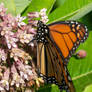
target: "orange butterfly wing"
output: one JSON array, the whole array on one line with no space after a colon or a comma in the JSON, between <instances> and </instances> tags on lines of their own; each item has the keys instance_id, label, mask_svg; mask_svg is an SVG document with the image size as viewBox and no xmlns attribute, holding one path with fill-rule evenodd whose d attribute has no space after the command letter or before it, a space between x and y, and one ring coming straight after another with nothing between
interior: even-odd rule
<instances>
[{"instance_id":1,"label":"orange butterfly wing","mask_svg":"<svg viewBox=\"0 0 92 92\"><path fill-rule=\"evenodd\" d=\"M47 38L49 43L49 44L44 45L43 43L39 43L37 46L37 62L38 74L45 82L46 83L54 84L58 85L59 89L60 87L61 92L63 91L61 90L66 90L66 92L75 92L75 89L70 76L68 71L67 66L66 67L63 63L63 61L61 57L53 43L49 38Z\"/></svg>"},{"instance_id":2,"label":"orange butterfly wing","mask_svg":"<svg viewBox=\"0 0 92 92\"><path fill-rule=\"evenodd\" d=\"M73 54L78 46L79 46L80 42L84 42L87 38L88 36L88 32L86 26L85 26L82 24L78 22L72 21L64 21L60 22L57 22L49 25L50 33L51 38L50 36L51 40L52 38L52 42L53 40L57 48L61 55L64 62L65 63L67 63L72 54Z\"/></svg>"},{"instance_id":3,"label":"orange butterfly wing","mask_svg":"<svg viewBox=\"0 0 92 92\"><path fill-rule=\"evenodd\" d=\"M38 28L36 38L38 44L37 45L37 61L38 75L43 78L46 83L53 83L58 85L62 92L63 89L67 91L65 92L75 92L75 89L73 85L72 81L68 72L66 64L69 58L70 56L71 58L72 52L73 54L80 43L81 42L85 42L83 41L87 38L88 34L86 26L85 26L82 24L74 21L70 21L58 22L51 24L47 26L45 25L40 21L38 24ZM43 33L46 32L45 34ZM45 39L44 41L42 40ZM49 30L49 34L48 32Z\"/></svg>"}]
</instances>

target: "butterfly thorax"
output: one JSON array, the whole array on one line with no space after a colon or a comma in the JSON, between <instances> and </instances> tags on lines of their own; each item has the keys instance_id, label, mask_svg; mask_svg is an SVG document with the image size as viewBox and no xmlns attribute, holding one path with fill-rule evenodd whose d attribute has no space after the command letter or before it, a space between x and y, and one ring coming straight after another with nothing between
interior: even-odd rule
<instances>
[{"instance_id":1,"label":"butterfly thorax","mask_svg":"<svg viewBox=\"0 0 92 92\"><path fill-rule=\"evenodd\" d=\"M35 39L36 37L37 43L41 43L46 44L48 43L47 38L49 35L49 29L47 25L43 24L43 22L39 21L38 20L37 29L37 33Z\"/></svg>"}]
</instances>

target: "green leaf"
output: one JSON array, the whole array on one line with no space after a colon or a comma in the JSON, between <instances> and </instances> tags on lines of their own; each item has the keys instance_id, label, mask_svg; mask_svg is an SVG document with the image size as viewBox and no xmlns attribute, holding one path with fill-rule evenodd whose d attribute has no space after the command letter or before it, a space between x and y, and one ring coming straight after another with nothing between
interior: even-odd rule
<instances>
[{"instance_id":1,"label":"green leaf","mask_svg":"<svg viewBox=\"0 0 92 92\"><path fill-rule=\"evenodd\" d=\"M25 8L29 5L32 0L15 0L16 10L16 14L21 14Z\"/></svg>"},{"instance_id":2,"label":"green leaf","mask_svg":"<svg viewBox=\"0 0 92 92\"><path fill-rule=\"evenodd\" d=\"M92 12L92 2L82 8L79 9L77 13L69 18L68 20L75 20L79 19L90 12L91 10Z\"/></svg>"},{"instance_id":3,"label":"green leaf","mask_svg":"<svg viewBox=\"0 0 92 92\"><path fill-rule=\"evenodd\" d=\"M84 74L79 76L78 78L74 80L74 84L76 89L76 92L83 92L85 88L86 87L91 84L92 84L92 71L88 73L86 73ZM92 91L91 90L91 92L92 92Z\"/></svg>"},{"instance_id":4,"label":"green leaf","mask_svg":"<svg viewBox=\"0 0 92 92\"><path fill-rule=\"evenodd\" d=\"M92 12L89 13L80 19L78 20L83 23L87 26L89 30L92 30Z\"/></svg>"},{"instance_id":5,"label":"green leaf","mask_svg":"<svg viewBox=\"0 0 92 92\"><path fill-rule=\"evenodd\" d=\"M48 85L46 85L42 87L40 87L38 91L35 92L60 92L59 88L57 88L59 87L54 84L50 85L49 83Z\"/></svg>"},{"instance_id":6,"label":"green leaf","mask_svg":"<svg viewBox=\"0 0 92 92\"><path fill-rule=\"evenodd\" d=\"M12 13L14 15L20 14L28 5L31 1L29 0L0 0L0 4L1 3L3 2L6 8L8 8L7 12L8 10L8 13Z\"/></svg>"},{"instance_id":7,"label":"green leaf","mask_svg":"<svg viewBox=\"0 0 92 92\"><path fill-rule=\"evenodd\" d=\"M67 0L56 0L56 1L53 7L55 8L59 7L64 4L64 2Z\"/></svg>"},{"instance_id":8,"label":"green leaf","mask_svg":"<svg viewBox=\"0 0 92 92\"><path fill-rule=\"evenodd\" d=\"M49 23L56 21L68 19L74 19L72 20L78 19L90 12L92 9L92 0L84 0L86 1L82 0L66 0L66 2L61 6L55 10L49 15L49 19L50 19Z\"/></svg>"},{"instance_id":9,"label":"green leaf","mask_svg":"<svg viewBox=\"0 0 92 92\"><path fill-rule=\"evenodd\" d=\"M89 35L89 36L86 42L85 42L79 46L78 50L82 49L86 51L87 53L87 54L86 58L82 59L77 59L74 57L71 58L68 66L69 71L71 76L72 76L72 80L74 81L75 89L76 87L76 92L83 92L84 88L88 85L92 83L92 55L91 57L92 53L92 48L91 50L92 46L92 33L90 30Z\"/></svg>"},{"instance_id":10,"label":"green leaf","mask_svg":"<svg viewBox=\"0 0 92 92\"><path fill-rule=\"evenodd\" d=\"M88 86L87 86L83 92L92 92L92 84Z\"/></svg>"},{"instance_id":11,"label":"green leaf","mask_svg":"<svg viewBox=\"0 0 92 92\"><path fill-rule=\"evenodd\" d=\"M32 1L25 11L23 12L23 16L27 15L27 13L34 11L39 11L44 8L48 9L47 10L47 14L49 14L49 12L50 12L52 8L54 3L55 3L55 0L32 0Z\"/></svg>"}]
</instances>

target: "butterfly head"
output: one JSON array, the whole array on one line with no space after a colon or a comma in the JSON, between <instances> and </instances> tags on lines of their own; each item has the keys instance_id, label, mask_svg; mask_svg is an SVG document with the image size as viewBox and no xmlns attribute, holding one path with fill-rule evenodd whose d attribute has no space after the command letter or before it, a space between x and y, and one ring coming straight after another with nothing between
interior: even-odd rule
<instances>
[{"instance_id":1,"label":"butterfly head","mask_svg":"<svg viewBox=\"0 0 92 92\"><path fill-rule=\"evenodd\" d=\"M42 21L38 21L37 26L37 31L36 38L37 42L47 43L47 41L46 37L49 36L49 30L48 26L43 23Z\"/></svg>"},{"instance_id":2,"label":"butterfly head","mask_svg":"<svg viewBox=\"0 0 92 92\"><path fill-rule=\"evenodd\" d=\"M49 30L47 25L45 25L42 21L38 21L37 28L37 32L40 32L46 34L44 35L48 35L49 34Z\"/></svg>"}]
</instances>

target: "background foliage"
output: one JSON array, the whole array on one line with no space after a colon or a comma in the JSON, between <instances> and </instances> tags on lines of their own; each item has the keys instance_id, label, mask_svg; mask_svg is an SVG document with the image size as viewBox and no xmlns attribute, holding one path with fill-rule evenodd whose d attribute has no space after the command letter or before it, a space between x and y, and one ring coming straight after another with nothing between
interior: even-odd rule
<instances>
[{"instance_id":1,"label":"background foliage","mask_svg":"<svg viewBox=\"0 0 92 92\"><path fill-rule=\"evenodd\" d=\"M89 30L89 36L86 42L85 43L80 45L78 49L83 49L87 51L87 57L83 59L77 59L74 57L71 58L69 63L68 66L69 71L75 86L76 90L76 92L92 92L92 74L92 55L91 57L92 51L92 31L92 0L0 0L0 4L2 1L8 9L8 13L9 12L16 16L18 13L22 14L22 16L26 16L28 12L35 11L40 11L40 9L45 8L47 8L47 14L49 18L49 22L47 23L51 23L56 21L65 20L77 20L87 25ZM57 86L55 85L47 85L43 87L42 87L37 91L39 92L60 92Z\"/></svg>"}]
</instances>

